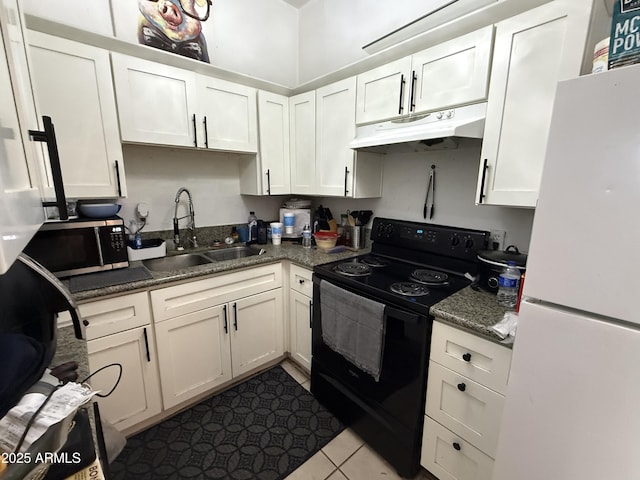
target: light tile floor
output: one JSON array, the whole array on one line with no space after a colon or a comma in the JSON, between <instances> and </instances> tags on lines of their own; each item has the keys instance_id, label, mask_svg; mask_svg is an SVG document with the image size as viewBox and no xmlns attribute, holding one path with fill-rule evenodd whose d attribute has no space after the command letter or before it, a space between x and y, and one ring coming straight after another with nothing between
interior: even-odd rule
<instances>
[{"instance_id":1,"label":"light tile floor","mask_svg":"<svg viewBox=\"0 0 640 480\"><path fill-rule=\"evenodd\" d=\"M346 429L306 462L285 479L288 480L373 480L377 479L392 480L399 480L405 478L399 476L391 466L371 449L350 429ZM306 389L310 390L310 381L309 376L292 362L287 360L280 365ZM437 480L423 468L413 480Z\"/></svg>"}]
</instances>

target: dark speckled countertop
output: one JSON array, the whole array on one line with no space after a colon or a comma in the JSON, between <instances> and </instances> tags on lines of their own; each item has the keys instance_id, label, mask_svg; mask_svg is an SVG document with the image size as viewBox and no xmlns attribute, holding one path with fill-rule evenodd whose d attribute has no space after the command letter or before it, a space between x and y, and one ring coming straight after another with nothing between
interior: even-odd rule
<instances>
[{"instance_id":1,"label":"dark speckled countertop","mask_svg":"<svg viewBox=\"0 0 640 480\"><path fill-rule=\"evenodd\" d=\"M327 254L314 247L310 249L302 248L299 244L284 242L280 245L275 246L271 244L263 245L254 245L250 247L257 250L264 249L265 254L201 265L180 270L166 271L148 271L153 278L133 281L123 284L113 285L95 289L77 292L72 294L73 298L80 302L104 296L131 292L137 290L154 288L166 284L229 271L286 260L310 269L317 265L355 256L370 252L369 248L354 251L346 250L342 252ZM197 253L213 249L213 247L202 247L204 248L186 250L182 253ZM143 261L132 261L129 268L143 267ZM177 252L168 252L166 256L171 256Z\"/></svg>"},{"instance_id":2,"label":"dark speckled countertop","mask_svg":"<svg viewBox=\"0 0 640 480\"><path fill-rule=\"evenodd\" d=\"M501 320L508 309L499 305L494 294L480 290L476 291L470 287L466 287L432 307L431 312L438 320L470 331L488 339L502 344L500 337L489 328ZM503 345L511 347L508 343Z\"/></svg>"}]
</instances>

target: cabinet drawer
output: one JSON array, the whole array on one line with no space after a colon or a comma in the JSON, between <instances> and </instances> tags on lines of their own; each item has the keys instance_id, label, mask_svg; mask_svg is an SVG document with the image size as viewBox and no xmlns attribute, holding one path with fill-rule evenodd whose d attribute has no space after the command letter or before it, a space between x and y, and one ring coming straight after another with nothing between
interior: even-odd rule
<instances>
[{"instance_id":1,"label":"cabinet drawer","mask_svg":"<svg viewBox=\"0 0 640 480\"><path fill-rule=\"evenodd\" d=\"M312 281L312 271L292 264L290 266L290 288L306 296L311 298L313 294Z\"/></svg>"},{"instance_id":2,"label":"cabinet drawer","mask_svg":"<svg viewBox=\"0 0 640 480\"><path fill-rule=\"evenodd\" d=\"M190 313L244 297L274 289L282 286L282 273L281 264L272 264L227 274L156 290L151 292L152 305L155 323L174 317Z\"/></svg>"},{"instance_id":3,"label":"cabinet drawer","mask_svg":"<svg viewBox=\"0 0 640 480\"><path fill-rule=\"evenodd\" d=\"M85 326L85 337L87 341L115 333L150 324L151 316L147 292L133 294L96 301L79 305L78 309L81 315L81 320ZM61 312L58 321L59 327L71 321L70 315L66 312Z\"/></svg>"},{"instance_id":4,"label":"cabinet drawer","mask_svg":"<svg viewBox=\"0 0 640 480\"><path fill-rule=\"evenodd\" d=\"M430 359L483 385L504 395L506 391L507 383L511 360L511 350L496 343L483 339L478 336L435 321L432 335Z\"/></svg>"},{"instance_id":5,"label":"cabinet drawer","mask_svg":"<svg viewBox=\"0 0 640 480\"><path fill-rule=\"evenodd\" d=\"M493 460L464 440L428 417L425 417L421 457L421 465L441 480L491 480L493 465Z\"/></svg>"},{"instance_id":6,"label":"cabinet drawer","mask_svg":"<svg viewBox=\"0 0 640 480\"><path fill-rule=\"evenodd\" d=\"M428 380L426 408L426 414L494 459L504 402L503 396L461 375L430 360Z\"/></svg>"}]
</instances>

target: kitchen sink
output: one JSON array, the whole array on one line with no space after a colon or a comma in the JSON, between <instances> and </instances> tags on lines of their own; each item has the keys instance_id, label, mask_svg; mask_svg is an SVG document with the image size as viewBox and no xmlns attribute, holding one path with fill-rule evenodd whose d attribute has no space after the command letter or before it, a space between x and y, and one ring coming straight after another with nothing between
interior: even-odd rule
<instances>
[{"instance_id":1,"label":"kitchen sink","mask_svg":"<svg viewBox=\"0 0 640 480\"><path fill-rule=\"evenodd\" d=\"M143 265L148 269L154 271L170 271L183 269L201 265L213 263L214 259L207 258L201 254L192 253L188 254L182 254L173 256L143 260Z\"/></svg>"},{"instance_id":2,"label":"kitchen sink","mask_svg":"<svg viewBox=\"0 0 640 480\"><path fill-rule=\"evenodd\" d=\"M213 261L220 261L237 259L246 257L250 256L254 256L259 254L259 252L245 245L239 245L239 246L220 248L222 249L211 250L203 253L204 256Z\"/></svg>"}]
</instances>

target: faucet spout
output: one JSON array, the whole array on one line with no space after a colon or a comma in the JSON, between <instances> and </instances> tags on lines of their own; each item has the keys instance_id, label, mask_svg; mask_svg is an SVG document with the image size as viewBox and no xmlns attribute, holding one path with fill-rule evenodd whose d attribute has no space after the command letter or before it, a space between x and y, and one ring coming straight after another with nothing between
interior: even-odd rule
<instances>
[{"instance_id":1,"label":"faucet spout","mask_svg":"<svg viewBox=\"0 0 640 480\"><path fill-rule=\"evenodd\" d=\"M189 218L189 222L187 228L190 232L189 240L190 240L194 248L198 247L195 222L195 215L192 196L189 190L182 186L177 192L174 200L175 204L173 221L174 239L174 243L177 250L184 250L184 247L181 242L179 228L179 220L185 218ZM188 214L178 218L178 206L183 193L186 193L188 200Z\"/></svg>"}]
</instances>

